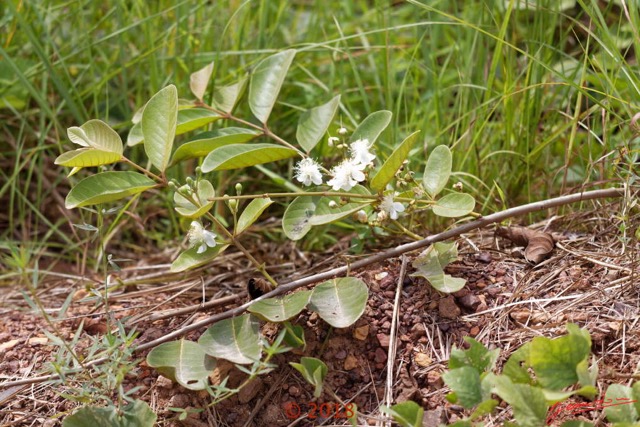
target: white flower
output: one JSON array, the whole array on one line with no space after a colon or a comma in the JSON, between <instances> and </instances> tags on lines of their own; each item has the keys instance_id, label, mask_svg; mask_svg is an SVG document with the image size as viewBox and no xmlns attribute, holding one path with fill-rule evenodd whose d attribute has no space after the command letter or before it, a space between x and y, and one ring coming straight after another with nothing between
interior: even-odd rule
<instances>
[{"instance_id":1,"label":"white flower","mask_svg":"<svg viewBox=\"0 0 640 427\"><path fill-rule=\"evenodd\" d=\"M402 203L393 201L393 194L387 194L383 199L380 205L380 209L384 212L389 215L390 218L394 220L398 218L398 212L404 212L405 208Z\"/></svg>"},{"instance_id":2,"label":"white flower","mask_svg":"<svg viewBox=\"0 0 640 427\"><path fill-rule=\"evenodd\" d=\"M353 160L346 160L332 169L331 173L334 177L326 183L331 186L334 191L342 190L347 191L351 190L358 182L364 181L365 177L364 173L362 172L366 165L364 164L357 163Z\"/></svg>"},{"instance_id":3,"label":"white flower","mask_svg":"<svg viewBox=\"0 0 640 427\"><path fill-rule=\"evenodd\" d=\"M336 137L329 137L328 139L328 143L329 147L333 147L334 145L340 141L340 138Z\"/></svg>"},{"instance_id":4,"label":"white flower","mask_svg":"<svg viewBox=\"0 0 640 427\"><path fill-rule=\"evenodd\" d=\"M372 144L370 144L368 139L360 139L351 143L350 147L351 157L354 162L362 164L367 165L373 161L377 157L369 151Z\"/></svg>"},{"instance_id":5,"label":"white flower","mask_svg":"<svg viewBox=\"0 0 640 427\"><path fill-rule=\"evenodd\" d=\"M348 131L346 128L342 127L340 127L337 131L338 134L341 135L346 135Z\"/></svg>"},{"instance_id":6,"label":"white flower","mask_svg":"<svg viewBox=\"0 0 640 427\"><path fill-rule=\"evenodd\" d=\"M319 165L311 158L305 158L299 162L295 167L296 173L296 179L300 182L307 186L311 185L312 182L317 185L322 185L322 175L319 169Z\"/></svg>"},{"instance_id":7,"label":"white flower","mask_svg":"<svg viewBox=\"0 0 640 427\"><path fill-rule=\"evenodd\" d=\"M198 254L202 253L206 251L208 246L212 248L216 246L216 234L210 231L205 230L203 225L198 221L192 221L190 229L188 233L188 238L190 247L194 247L198 246L197 252Z\"/></svg>"}]
</instances>

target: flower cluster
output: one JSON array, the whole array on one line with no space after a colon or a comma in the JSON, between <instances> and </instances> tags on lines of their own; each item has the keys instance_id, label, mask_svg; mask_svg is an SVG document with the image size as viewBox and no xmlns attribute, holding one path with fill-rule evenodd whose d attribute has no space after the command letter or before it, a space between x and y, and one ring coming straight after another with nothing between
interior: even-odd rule
<instances>
[{"instance_id":1,"label":"flower cluster","mask_svg":"<svg viewBox=\"0 0 640 427\"><path fill-rule=\"evenodd\" d=\"M377 157L370 151L372 145L368 139L359 139L350 144L349 151L351 156L338 165L332 168L329 174L333 177L326 183L335 191L343 190L349 192L357 183L365 180L364 169ZM313 184L318 185L322 185L322 174L320 171L320 165L314 160L310 158L305 158L299 162L295 167L295 178L306 186ZM332 142L337 138L333 137L329 139Z\"/></svg>"},{"instance_id":2,"label":"flower cluster","mask_svg":"<svg viewBox=\"0 0 640 427\"><path fill-rule=\"evenodd\" d=\"M365 169L373 164L376 157L372 152L372 144L367 138L356 140L349 145L349 157L331 169L329 173L331 177L326 183L335 191L349 191L359 183L365 180ZM296 180L309 187L311 184L320 185L324 182L320 165L311 158L305 158L297 163L294 170ZM405 208L400 202L394 202L394 194L388 194L383 199L379 206L380 211L378 217L380 221L390 217L394 221ZM332 146L340 139L336 137L329 137L329 145ZM366 222L366 216L363 211L357 219L361 222ZM342 135L346 133L346 129L341 128L338 133Z\"/></svg>"}]
</instances>

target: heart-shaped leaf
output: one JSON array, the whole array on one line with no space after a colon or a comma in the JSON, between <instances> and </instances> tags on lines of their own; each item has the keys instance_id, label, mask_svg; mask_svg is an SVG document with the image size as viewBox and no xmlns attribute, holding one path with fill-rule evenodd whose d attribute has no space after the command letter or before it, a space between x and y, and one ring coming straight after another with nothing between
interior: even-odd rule
<instances>
[{"instance_id":1,"label":"heart-shaped leaf","mask_svg":"<svg viewBox=\"0 0 640 427\"><path fill-rule=\"evenodd\" d=\"M215 170L225 170L238 169L293 157L298 154L295 150L275 144L262 143L258 144L233 144L220 147L209 153L202 163L202 171L206 173Z\"/></svg>"},{"instance_id":2,"label":"heart-shaped leaf","mask_svg":"<svg viewBox=\"0 0 640 427\"><path fill-rule=\"evenodd\" d=\"M313 291L310 302L309 309L318 313L319 316L333 327L340 328L348 327L357 321L364 312L368 296L368 288L361 280L351 277L334 279L316 286Z\"/></svg>"},{"instance_id":3,"label":"heart-shaped leaf","mask_svg":"<svg viewBox=\"0 0 640 427\"><path fill-rule=\"evenodd\" d=\"M237 223L235 233L239 234L246 230L249 227L258 219L265 209L266 209L274 202L269 198L258 198L251 201L244 210L240 216Z\"/></svg>"},{"instance_id":4,"label":"heart-shaped leaf","mask_svg":"<svg viewBox=\"0 0 640 427\"><path fill-rule=\"evenodd\" d=\"M381 110L373 113L366 117L355 130L351 136L350 141L351 142L362 139L367 139L371 145L377 140L379 136L386 128L390 122L393 114L389 111L385 110Z\"/></svg>"},{"instance_id":5,"label":"heart-shaped leaf","mask_svg":"<svg viewBox=\"0 0 640 427\"><path fill-rule=\"evenodd\" d=\"M188 108L186 109L182 109L178 111L177 120L177 124L175 132L175 135L179 135L204 126L221 118L219 114L209 109L203 108Z\"/></svg>"},{"instance_id":6,"label":"heart-shaped leaf","mask_svg":"<svg viewBox=\"0 0 640 427\"><path fill-rule=\"evenodd\" d=\"M208 377L215 367L216 361L214 358L206 354L203 348L198 343L182 339L181 340L164 343L152 349L147 356L147 364L155 368L165 376L176 381L184 387L193 390L201 390L205 389L208 382Z\"/></svg>"},{"instance_id":7,"label":"heart-shaped leaf","mask_svg":"<svg viewBox=\"0 0 640 427\"><path fill-rule=\"evenodd\" d=\"M263 134L255 130L232 127L229 127L200 133L188 141L178 147L174 153L171 164L175 164L183 160L205 156L215 149L227 145L245 143Z\"/></svg>"},{"instance_id":8,"label":"heart-shaped leaf","mask_svg":"<svg viewBox=\"0 0 640 427\"><path fill-rule=\"evenodd\" d=\"M192 196L194 199L195 204L184 196L178 192L174 193L175 210L181 215L188 218L199 218L208 212L215 202L208 200L215 197L215 191L212 184L208 181L204 179L198 181L196 192Z\"/></svg>"},{"instance_id":9,"label":"heart-shaped leaf","mask_svg":"<svg viewBox=\"0 0 640 427\"><path fill-rule=\"evenodd\" d=\"M493 392L509 404L513 410L514 417L520 426L544 426L545 424L548 406L541 388L532 386L528 384L515 384L507 377L502 375L494 377L495 384Z\"/></svg>"},{"instance_id":10,"label":"heart-shaped leaf","mask_svg":"<svg viewBox=\"0 0 640 427\"><path fill-rule=\"evenodd\" d=\"M392 180L396 173L408 156L411 149L418 138L419 131L416 131L407 137L394 151L370 181L370 188L377 192L383 191L388 183Z\"/></svg>"},{"instance_id":11,"label":"heart-shaped leaf","mask_svg":"<svg viewBox=\"0 0 640 427\"><path fill-rule=\"evenodd\" d=\"M282 322L290 319L298 315L307 305L313 291L307 290L303 290L281 297L275 297L255 302L247 309L264 320L272 322Z\"/></svg>"},{"instance_id":12,"label":"heart-shaped leaf","mask_svg":"<svg viewBox=\"0 0 640 427\"><path fill-rule=\"evenodd\" d=\"M444 145L436 146L428 158L423 176L423 185L427 193L433 198L443 190L449 179L452 168L452 155L450 149Z\"/></svg>"},{"instance_id":13,"label":"heart-shaped leaf","mask_svg":"<svg viewBox=\"0 0 640 427\"><path fill-rule=\"evenodd\" d=\"M202 100L206 91L208 84L214 68L214 64L212 61L211 63L199 70L195 72L190 75L190 88L192 92L198 100Z\"/></svg>"},{"instance_id":14,"label":"heart-shaped leaf","mask_svg":"<svg viewBox=\"0 0 640 427\"><path fill-rule=\"evenodd\" d=\"M139 173L127 171L111 171L100 173L86 177L73 187L65 199L65 207L69 209L114 201L135 194L142 192L155 186L156 184L153 180Z\"/></svg>"},{"instance_id":15,"label":"heart-shaped leaf","mask_svg":"<svg viewBox=\"0 0 640 427\"><path fill-rule=\"evenodd\" d=\"M416 403L412 401L406 401L394 405L389 408L385 406L380 407L382 413L386 413L392 416L394 421L403 427L422 427L423 423L424 409Z\"/></svg>"},{"instance_id":16,"label":"heart-shaped leaf","mask_svg":"<svg viewBox=\"0 0 640 427\"><path fill-rule=\"evenodd\" d=\"M302 114L297 128L296 137L299 144L307 153L313 149L321 139L326 132L334 117L340 102L340 95L337 95L327 103L309 110Z\"/></svg>"},{"instance_id":17,"label":"heart-shaped leaf","mask_svg":"<svg viewBox=\"0 0 640 427\"><path fill-rule=\"evenodd\" d=\"M444 217L460 217L468 214L472 212L475 206L475 200L471 195L464 193L450 193L437 200L435 205L432 208L434 214Z\"/></svg>"},{"instance_id":18,"label":"heart-shaped leaf","mask_svg":"<svg viewBox=\"0 0 640 427\"><path fill-rule=\"evenodd\" d=\"M294 49L289 49L266 58L257 65L251 79L249 91L249 105L252 112L257 119L262 123L266 123L269 117L278 96L287 73L296 53Z\"/></svg>"},{"instance_id":19,"label":"heart-shaped leaf","mask_svg":"<svg viewBox=\"0 0 640 427\"><path fill-rule=\"evenodd\" d=\"M262 350L261 339L259 331L259 324L256 318L248 314L244 314L230 319L226 319L216 323L205 331L203 335L199 339L198 343L205 349L206 353L217 358L225 359L238 364L249 364L259 360Z\"/></svg>"},{"instance_id":20,"label":"heart-shaped leaf","mask_svg":"<svg viewBox=\"0 0 640 427\"><path fill-rule=\"evenodd\" d=\"M142 115L141 124L145 151L152 164L162 172L164 172L169 162L176 132L178 108L178 99L177 90L174 85L169 85L161 90L152 97L147 104Z\"/></svg>"},{"instance_id":21,"label":"heart-shaped leaf","mask_svg":"<svg viewBox=\"0 0 640 427\"><path fill-rule=\"evenodd\" d=\"M176 260L171 264L170 271L173 272L180 272L206 264L215 258L229 246L224 244L222 245L217 245L213 248L209 247L202 253L197 253L198 248L196 247L190 249L180 254Z\"/></svg>"},{"instance_id":22,"label":"heart-shaped leaf","mask_svg":"<svg viewBox=\"0 0 640 427\"><path fill-rule=\"evenodd\" d=\"M604 399L605 402L615 402L617 405L605 406L604 411L608 421L614 423L629 423L630 426L638 422L639 415L640 415L634 403L638 401L634 397L633 388L619 384L611 384L607 389Z\"/></svg>"},{"instance_id":23,"label":"heart-shaped leaf","mask_svg":"<svg viewBox=\"0 0 640 427\"><path fill-rule=\"evenodd\" d=\"M451 370L443 374L442 378L447 386L455 393L456 401L465 408L469 409L480 403L482 400L480 376L479 372L471 366L464 366L459 368Z\"/></svg>"}]
</instances>

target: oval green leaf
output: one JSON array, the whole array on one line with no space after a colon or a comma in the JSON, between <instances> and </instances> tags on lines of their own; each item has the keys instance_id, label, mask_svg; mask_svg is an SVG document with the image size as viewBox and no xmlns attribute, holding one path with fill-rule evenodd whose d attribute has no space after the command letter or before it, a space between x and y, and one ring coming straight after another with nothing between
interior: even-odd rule
<instances>
[{"instance_id":1,"label":"oval green leaf","mask_svg":"<svg viewBox=\"0 0 640 427\"><path fill-rule=\"evenodd\" d=\"M313 226L321 225L331 223L343 219L373 202L372 200L361 199L355 198L349 203L341 205L339 197L300 196L295 199L289 205L285 211L282 221L284 234L291 240L298 240L305 236ZM350 192L357 194L370 194L364 186L357 185ZM332 201L336 203L337 207L330 207Z\"/></svg>"},{"instance_id":2,"label":"oval green leaf","mask_svg":"<svg viewBox=\"0 0 640 427\"><path fill-rule=\"evenodd\" d=\"M380 192L384 190L386 186L393 178L408 156L410 151L414 144L420 131L416 131L410 135L397 147L375 175L370 182L370 188L376 192Z\"/></svg>"},{"instance_id":3,"label":"oval green leaf","mask_svg":"<svg viewBox=\"0 0 640 427\"><path fill-rule=\"evenodd\" d=\"M355 130L350 139L350 143L361 139L367 139L371 145L377 140L380 134L384 131L391 121L392 113L386 110L383 110L372 113L366 117Z\"/></svg>"},{"instance_id":4,"label":"oval green leaf","mask_svg":"<svg viewBox=\"0 0 640 427\"><path fill-rule=\"evenodd\" d=\"M226 86L218 87L214 90L213 101L214 105L219 109L230 114L232 112L245 91L247 79L247 76L243 76L241 80L234 84Z\"/></svg>"},{"instance_id":5,"label":"oval green leaf","mask_svg":"<svg viewBox=\"0 0 640 427\"><path fill-rule=\"evenodd\" d=\"M89 147L103 151L115 153L122 155L123 151L123 144L119 134L103 121L99 120L90 120L79 127L72 127L67 130L68 137L73 142L84 147Z\"/></svg>"},{"instance_id":6,"label":"oval green leaf","mask_svg":"<svg viewBox=\"0 0 640 427\"><path fill-rule=\"evenodd\" d=\"M295 49L289 49L266 58L258 64L251 78L249 92L249 105L252 112L257 119L262 123L266 123L275 103L287 73L296 53Z\"/></svg>"},{"instance_id":7,"label":"oval green leaf","mask_svg":"<svg viewBox=\"0 0 640 427\"><path fill-rule=\"evenodd\" d=\"M311 109L302 114L297 129L296 138L301 147L308 153L313 149L325 134L334 117L340 102L340 95L338 95L325 104Z\"/></svg>"},{"instance_id":8,"label":"oval green leaf","mask_svg":"<svg viewBox=\"0 0 640 427\"><path fill-rule=\"evenodd\" d=\"M122 154L90 148L83 148L64 153L56 158L55 163L57 165L72 167L91 167L109 164L117 162L122 158Z\"/></svg>"},{"instance_id":9,"label":"oval green leaf","mask_svg":"<svg viewBox=\"0 0 640 427\"><path fill-rule=\"evenodd\" d=\"M208 154L204 160L202 166L202 171L206 173L215 170L226 170L237 169L294 157L298 154L295 150L275 144L261 143L248 145L240 144L233 144L224 146L216 149Z\"/></svg>"},{"instance_id":10,"label":"oval green leaf","mask_svg":"<svg viewBox=\"0 0 640 427\"><path fill-rule=\"evenodd\" d=\"M428 159L425 167L425 171L423 175L423 185L427 193L433 198L443 190L449 179L452 168L452 155L450 149L444 145L438 145L432 152Z\"/></svg>"},{"instance_id":11,"label":"oval green leaf","mask_svg":"<svg viewBox=\"0 0 640 427\"><path fill-rule=\"evenodd\" d=\"M214 64L212 61L211 63L190 75L190 88L192 92L198 100L202 100L206 91L208 84L214 68Z\"/></svg>"},{"instance_id":12,"label":"oval green leaf","mask_svg":"<svg viewBox=\"0 0 640 427\"><path fill-rule=\"evenodd\" d=\"M191 158L204 157L215 149L227 145L245 143L263 134L255 130L232 127L203 132L178 147L174 153L171 164L175 164L183 160Z\"/></svg>"},{"instance_id":13,"label":"oval green leaf","mask_svg":"<svg viewBox=\"0 0 640 427\"><path fill-rule=\"evenodd\" d=\"M105 407L89 406L84 406L71 415L66 417L61 425L65 427L153 427L157 421L157 416L145 401L136 400L118 408L114 405Z\"/></svg>"},{"instance_id":14,"label":"oval green leaf","mask_svg":"<svg viewBox=\"0 0 640 427\"><path fill-rule=\"evenodd\" d=\"M188 108L179 110L177 116L177 124L175 132L175 135L179 135L204 126L221 118L219 114L211 110L204 108Z\"/></svg>"},{"instance_id":15,"label":"oval green leaf","mask_svg":"<svg viewBox=\"0 0 640 427\"><path fill-rule=\"evenodd\" d=\"M156 184L153 180L139 173L127 171L110 171L93 175L83 179L71 189L65 200L65 207L69 209L114 201L135 194L142 192L155 186Z\"/></svg>"},{"instance_id":16,"label":"oval green leaf","mask_svg":"<svg viewBox=\"0 0 640 427\"><path fill-rule=\"evenodd\" d=\"M239 364L249 364L259 360L262 350L260 333L259 332L259 323L256 318L248 314L243 315L220 321L216 323L205 331L198 341L198 342L204 349L206 353L214 357L227 360Z\"/></svg>"},{"instance_id":17,"label":"oval green leaf","mask_svg":"<svg viewBox=\"0 0 640 427\"><path fill-rule=\"evenodd\" d=\"M193 194L196 204L191 201L178 192L174 193L175 210L181 215L188 218L199 218L208 212L215 202L208 200L215 197L215 191L212 184L206 180L202 179L198 181L196 192Z\"/></svg>"},{"instance_id":18,"label":"oval green leaf","mask_svg":"<svg viewBox=\"0 0 640 427\"><path fill-rule=\"evenodd\" d=\"M164 343L159 345L151 350L146 359L148 365L155 368L165 376L176 381L185 388L192 390L201 390L205 389L208 383L208 377L214 369L217 361L212 357L206 354L204 350L198 343L182 339L181 340Z\"/></svg>"},{"instance_id":19,"label":"oval green leaf","mask_svg":"<svg viewBox=\"0 0 640 427\"><path fill-rule=\"evenodd\" d=\"M319 316L333 327L340 328L348 327L357 321L364 312L368 296L368 289L364 282L359 279L351 277L334 279L323 283L314 288L310 301L309 309L318 313Z\"/></svg>"},{"instance_id":20,"label":"oval green leaf","mask_svg":"<svg viewBox=\"0 0 640 427\"><path fill-rule=\"evenodd\" d=\"M144 141L144 137L142 133L142 125L138 122L132 126L127 137L127 146L134 146L139 144Z\"/></svg>"},{"instance_id":21,"label":"oval green leaf","mask_svg":"<svg viewBox=\"0 0 640 427\"><path fill-rule=\"evenodd\" d=\"M180 254L176 260L171 264L170 271L173 272L180 272L203 265L210 262L226 249L228 245L221 244L223 245L217 245L213 248L209 247L203 253L197 253L198 248L194 247Z\"/></svg>"},{"instance_id":22,"label":"oval green leaf","mask_svg":"<svg viewBox=\"0 0 640 427\"><path fill-rule=\"evenodd\" d=\"M450 193L439 199L432 208L434 214L444 217L451 217L451 218L464 216L472 212L475 206L475 200L471 195L464 193Z\"/></svg>"},{"instance_id":23,"label":"oval green leaf","mask_svg":"<svg viewBox=\"0 0 640 427\"><path fill-rule=\"evenodd\" d=\"M165 171L170 159L174 139L176 132L178 108L178 99L177 90L174 85L169 85L161 90L152 97L147 104L142 115L141 125L144 142L145 151L152 164L162 172Z\"/></svg>"},{"instance_id":24,"label":"oval green leaf","mask_svg":"<svg viewBox=\"0 0 640 427\"><path fill-rule=\"evenodd\" d=\"M281 297L275 297L255 302L248 308L248 311L267 321L274 322L282 322L290 319L298 315L308 304L312 291L308 290L303 290Z\"/></svg>"},{"instance_id":25,"label":"oval green leaf","mask_svg":"<svg viewBox=\"0 0 640 427\"><path fill-rule=\"evenodd\" d=\"M266 208L267 208L274 202L269 198L258 198L251 201L244 210L240 216L237 223L235 233L237 235L243 232L257 220Z\"/></svg>"}]
</instances>

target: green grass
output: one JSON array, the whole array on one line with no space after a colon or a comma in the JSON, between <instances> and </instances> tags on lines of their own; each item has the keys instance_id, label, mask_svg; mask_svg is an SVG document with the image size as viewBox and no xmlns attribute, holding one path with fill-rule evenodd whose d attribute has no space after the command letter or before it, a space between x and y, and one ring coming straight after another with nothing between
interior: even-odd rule
<instances>
[{"instance_id":1,"label":"green grass","mask_svg":"<svg viewBox=\"0 0 640 427\"><path fill-rule=\"evenodd\" d=\"M0 45L0 130L3 136L0 145L0 250L9 257L9 247L25 247L34 260L44 255L73 262L91 245L91 235L72 228L69 223L96 223L89 213L65 213L61 200L69 185L63 171L53 166L53 158L71 147L65 129L95 117L107 121L125 136L133 113L164 85L174 82L183 96L188 96L188 75L213 60L215 84L231 83L271 52L291 47L299 50L270 125L285 139L293 142L299 112L342 94L339 120L351 129L369 113L383 108L395 112L392 124L376 148L384 158L407 135L420 128L424 143L411 156L410 166L420 174L429 151L439 143L451 146L458 177L479 201L479 212L486 213L617 178L612 164L621 150L634 150L629 122L640 104L640 79L635 54L640 46L638 4L634 2L611 2L540 0L538 5L496 0L403 2L392 5L382 1L332 1L319 3L298 1L132 2L117 0L103 5L90 1L56 1L22 2L10 0L0 8L3 35ZM145 238L162 244L181 235L176 219L144 213L169 206L162 198L140 199ZM117 243L130 248L141 233L128 217ZM231 174L218 177L221 187L252 178ZM140 146L129 156L134 160L144 158ZM250 117L248 107L241 106L238 115Z\"/></svg>"}]
</instances>

